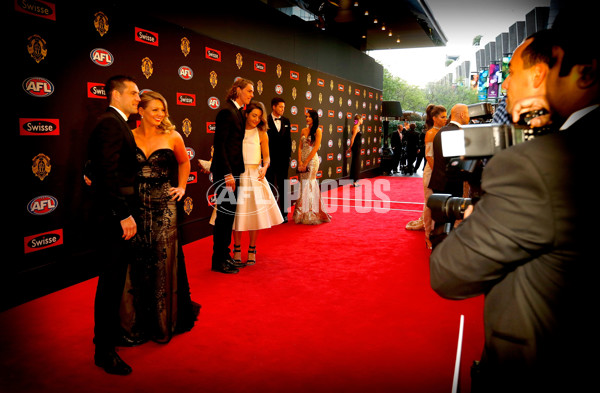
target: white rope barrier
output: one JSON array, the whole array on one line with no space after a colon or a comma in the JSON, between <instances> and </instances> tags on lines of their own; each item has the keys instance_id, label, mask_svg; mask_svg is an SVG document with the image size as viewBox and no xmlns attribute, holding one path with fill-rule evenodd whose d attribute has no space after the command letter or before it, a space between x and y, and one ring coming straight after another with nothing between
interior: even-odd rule
<instances>
[{"instance_id":1,"label":"white rope barrier","mask_svg":"<svg viewBox=\"0 0 600 393\"><path fill-rule=\"evenodd\" d=\"M453 384L452 389L452 393L457 393L458 391L459 374L460 368L460 362L462 349L462 345L464 326L464 315L461 315L460 319L459 332L456 359L454 371Z\"/></svg>"}]
</instances>

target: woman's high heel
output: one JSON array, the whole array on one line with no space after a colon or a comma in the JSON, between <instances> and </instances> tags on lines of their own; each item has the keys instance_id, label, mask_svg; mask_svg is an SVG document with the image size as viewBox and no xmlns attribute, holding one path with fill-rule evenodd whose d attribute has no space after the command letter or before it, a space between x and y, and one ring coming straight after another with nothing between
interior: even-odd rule
<instances>
[{"instance_id":1,"label":"woman's high heel","mask_svg":"<svg viewBox=\"0 0 600 393\"><path fill-rule=\"evenodd\" d=\"M248 253L248 260L246 261L246 265L254 265L256 262L256 246L249 246Z\"/></svg>"},{"instance_id":2,"label":"woman's high heel","mask_svg":"<svg viewBox=\"0 0 600 393\"><path fill-rule=\"evenodd\" d=\"M233 259L235 263L241 263L241 245L235 245L234 243L233 255L234 253ZM236 253L238 253L238 258L236 258Z\"/></svg>"}]
</instances>

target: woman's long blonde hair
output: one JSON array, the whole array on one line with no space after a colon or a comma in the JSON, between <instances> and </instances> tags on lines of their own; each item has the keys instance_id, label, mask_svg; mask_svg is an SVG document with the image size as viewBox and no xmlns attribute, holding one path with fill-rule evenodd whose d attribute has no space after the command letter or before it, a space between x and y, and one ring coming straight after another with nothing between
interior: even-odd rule
<instances>
[{"instance_id":1,"label":"woman's long blonde hair","mask_svg":"<svg viewBox=\"0 0 600 393\"><path fill-rule=\"evenodd\" d=\"M141 101L137 106L146 109L150 102L154 100L160 100L164 106L165 112L165 116L159 126L159 128L163 130L163 132L168 133L175 130L175 125L170 122L169 116L168 107L166 99L159 93L154 91L144 91L140 96Z\"/></svg>"}]
</instances>

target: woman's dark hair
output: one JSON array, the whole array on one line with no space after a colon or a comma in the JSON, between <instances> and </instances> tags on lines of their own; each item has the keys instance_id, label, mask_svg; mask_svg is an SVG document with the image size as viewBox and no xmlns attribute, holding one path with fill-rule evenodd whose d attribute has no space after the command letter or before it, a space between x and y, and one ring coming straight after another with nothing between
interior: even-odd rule
<instances>
[{"instance_id":1,"label":"woman's dark hair","mask_svg":"<svg viewBox=\"0 0 600 393\"><path fill-rule=\"evenodd\" d=\"M427 108L426 110L425 129L428 130L433 127L434 122L433 118L443 112L446 112L446 108L443 106L430 104Z\"/></svg>"},{"instance_id":2,"label":"woman's dark hair","mask_svg":"<svg viewBox=\"0 0 600 393\"><path fill-rule=\"evenodd\" d=\"M309 135L311 139L310 140L314 143L315 139L316 132L319 126L319 118L318 113L314 110L310 109L312 110L308 110L307 114L312 118L313 123L310 130Z\"/></svg>"},{"instance_id":3,"label":"woman's dark hair","mask_svg":"<svg viewBox=\"0 0 600 393\"><path fill-rule=\"evenodd\" d=\"M260 131L265 131L266 129L267 123L266 112L263 103L258 101L251 101L248 105L247 104L244 113L246 118L250 112L255 109L259 109L261 112L261 120L257 127Z\"/></svg>"}]
</instances>

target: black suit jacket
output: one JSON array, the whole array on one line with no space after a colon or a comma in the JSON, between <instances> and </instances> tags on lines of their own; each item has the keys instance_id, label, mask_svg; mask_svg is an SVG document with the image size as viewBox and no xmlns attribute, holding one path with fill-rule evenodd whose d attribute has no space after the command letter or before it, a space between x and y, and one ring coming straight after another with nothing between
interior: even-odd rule
<instances>
[{"instance_id":1,"label":"black suit jacket","mask_svg":"<svg viewBox=\"0 0 600 393\"><path fill-rule=\"evenodd\" d=\"M234 103L228 100L223 107L218 113L216 118L214 140L213 145L214 149L211 170L215 179L220 179L229 173L234 176L238 176L245 171L243 157L243 141L245 133L245 119L241 110L238 110Z\"/></svg>"},{"instance_id":2,"label":"black suit jacket","mask_svg":"<svg viewBox=\"0 0 600 393\"><path fill-rule=\"evenodd\" d=\"M402 149L402 144L403 142L399 132L397 130L392 133L391 140L391 145L394 151L394 153L400 153L401 147Z\"/></svg>"},{"instance_id":3,"label":"black suit jacket","mask_svg":"<svg viewBox=\"0 0 600 393\"><path fill-rule=\"evenodd\" d=\"M441 128L434 138L433 143L433 160L434 164L431 175L428 187L435 192L451 193L455 196L462 196L462 182L457 171L453 171L448 165L451 158L443 156L441 138L441 134L446 131L457 130L460 128L457 124L449 123L449 124ZM455 195L457 191L451 192L454 190L460 190L460 195Z\"/></svg>"},{"instance_id":4,"label":"black suit jacket","mask_svg":"<svg viewBox=\"0 0 600 393\"><path fill-rule=\"evenodd\" d=\"M138 165L136 157L136 144L129 125L115 109L109 107L105 113L99 117L90 137L88 148L91 175L93 179L92 185L94 194L94 199L97 204L98 214L108 214L120 220L124 219L133 214L132 200L134 193L134 184Z\"/></svg>"},{"instance_id":5,"label":"black suit jacket","mask_svg":"<svg viewBox=\"0 0 600 393\"><path fill-rule=\"evenodd\" d=\"M484 325L485 329L485 346L482 364L491 382L505 391L580 391L575 385L594 375L592 362L573 362L597 351L597 325L590 322L590 314L596 314L598 301L597 280L598 274L597 237L598 209L590 192L589 171L598 160L581 146L597 147L600 140L600 107L578 121L566 130L540 137L499 152L486 165L483 172L482 187L485 193L470 216L461 223L433 252L430 259L430 278L433 289L445 298L460 299L485 295Z\"/></svg>"},{"instance_id":6,"label":"black suit jacket","mask_svg":"<svg viewBox=\"0 0 600 393\"><path fill-rule=\"evenodd\" d=\"M281 118L281 127L279 132L270 113L267 118L269 145L269 151L271 163L271 167L288 169L291 154L291 127L290 120L283 116Z\"/></svg>"}]
</instances>

